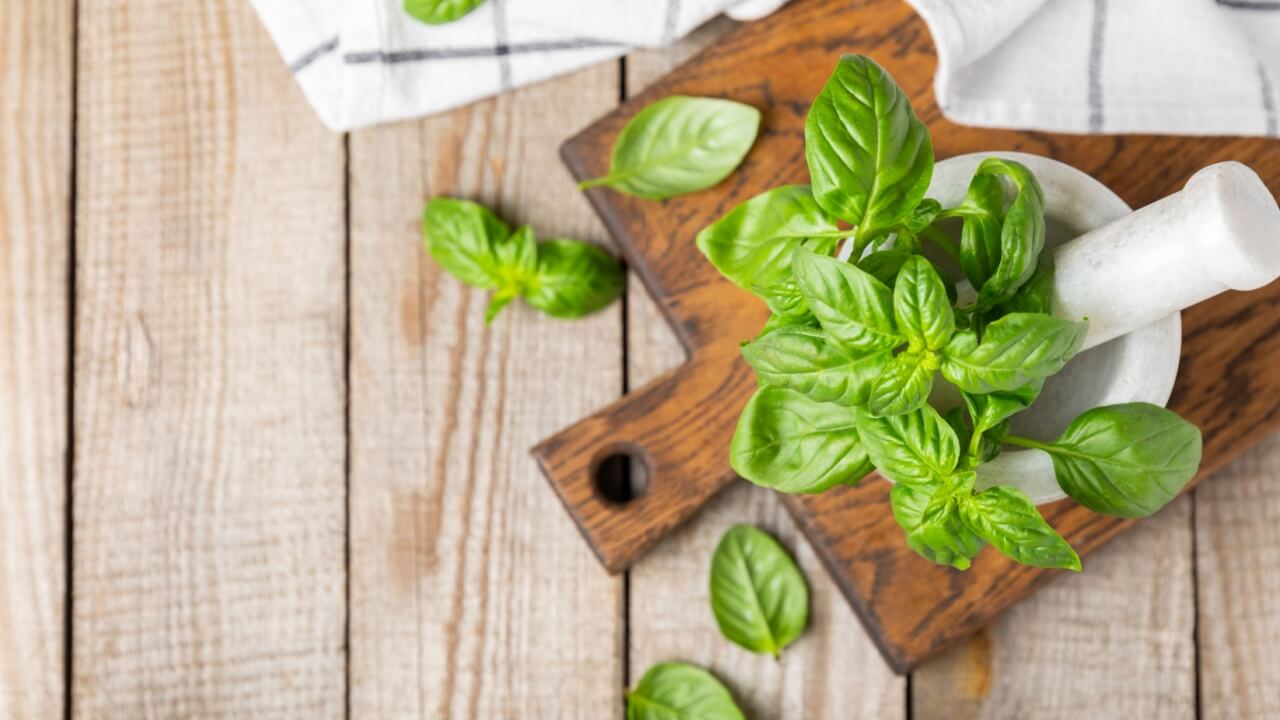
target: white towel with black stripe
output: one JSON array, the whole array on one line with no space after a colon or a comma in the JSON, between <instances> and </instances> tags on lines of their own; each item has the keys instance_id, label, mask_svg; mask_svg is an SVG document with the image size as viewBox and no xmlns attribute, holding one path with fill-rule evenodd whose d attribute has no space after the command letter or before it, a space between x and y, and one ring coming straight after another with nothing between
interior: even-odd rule
<instances>
[{"instance_id":1,"label":"white towel with black stripe","mask_svg":"<svg viewBox=\"0 0 1280 720\"><path fill-rule=\"evenodd\" d=\"M404 0L251 0L307 97L326 125L338 131L439 112L488 96L625 54L633 48L668 45L721 12L742 20L763 17L788 0L489 0L461 19L445 25L428 25L413 19L404 9Z\"/></svg>"},{"instance_id":2,"label":"white towel with black stripe","mask_svg":"<svg viewBox=\"0 0 1280 720\"><path fill-rule=\"evenodd\" d=\"M1070 132L1218 135L1276 135L1280 129L1277 111L1280 83L1280 0L909 0L930 27L940 59L934 86L941 110L956 123Z\"/></svg>"}]
</instances>

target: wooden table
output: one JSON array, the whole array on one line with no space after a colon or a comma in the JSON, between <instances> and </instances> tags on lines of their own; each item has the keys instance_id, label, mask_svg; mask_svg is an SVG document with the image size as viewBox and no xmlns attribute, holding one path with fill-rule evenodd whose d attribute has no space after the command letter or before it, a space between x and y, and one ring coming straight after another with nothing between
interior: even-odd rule
<instances>
[{"instance_id":1,"label":"wooden table","mask_svg":"<svg viewBox=\"0 0 1280 720\"><path fill-rule=\"evenodd\" d=\"M736 486L622 578L603 573L526 452L534 441L683 360L677 344L637 286L623 304L575 324L553 321L516 307L486 328L483 296L442 275L420 250L417 218L426 199L439 193L477 198L550 234L609 241L555 155L561 140L725 30L719 22L673 50L643 53L437 117L338 136L320 127L246 0L5 0L0 3L0 488L0 718L287 717L554 719L622 718L622 690L655 661L677 657L709 666L725 679L753 718L1227 718L1280 716L1280 439L1269 443L1091 558L1086 573L1054 583L968 643L906 678L892 676L772 494ZM770 528L794 549L813 586L813 626L781 662L749 655L718 637L705 599L708 558L721 531L740 520Z\"/></svg>"}]
</instances>

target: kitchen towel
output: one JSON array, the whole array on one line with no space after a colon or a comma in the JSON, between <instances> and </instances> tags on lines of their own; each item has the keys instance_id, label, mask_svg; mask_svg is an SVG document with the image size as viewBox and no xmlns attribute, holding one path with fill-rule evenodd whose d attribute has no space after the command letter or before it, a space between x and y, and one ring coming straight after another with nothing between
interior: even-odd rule
<instances>
[{"instance_id":1,"label":"kitchen towel","mask_svg":"<svg viewBox=\"0 0 1280 720\"><path fill-rule=\"evenodd\" d=\"M939 57L935 89L941 111L956 123L1072 132L1261 135L1275 136L1280 131L1277 104L1280 87L1280 0L908 0L931 29Z\"/></svg>"},{"instance_id":2,"label":"kitchen towel","mask_svg":"<svg viewBox=\"0 0 1280 720\"><path fill-rule=\"evenodd\" d=\"M454 23L433 26L419 22L405 12L402 0L251 0L311 104L329 128L344 130L443 111L493 94L616 57L636 47L668 45L722 11L743 21L767 15L788 0L490 0Z\"/></svg>"}]
</instances>

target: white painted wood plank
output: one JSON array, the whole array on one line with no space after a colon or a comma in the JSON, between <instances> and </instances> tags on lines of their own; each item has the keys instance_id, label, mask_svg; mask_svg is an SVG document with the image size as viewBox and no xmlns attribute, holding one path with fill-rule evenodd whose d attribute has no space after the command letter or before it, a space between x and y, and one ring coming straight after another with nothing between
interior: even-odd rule
<instances>
[{"instance_id":1,"label":"white painted wood plank","mask_svg":"<svg viewBox=\"0 0 1280 720\"><path fill-rule=\"evenodd\" d=\"M78 717L335 717L343 714L345 662L344 187L342 139L320 126L248 3L241 0L80 0L77 232L78 290L75 383L73 710Z\"/></svg>"}]
</instances>

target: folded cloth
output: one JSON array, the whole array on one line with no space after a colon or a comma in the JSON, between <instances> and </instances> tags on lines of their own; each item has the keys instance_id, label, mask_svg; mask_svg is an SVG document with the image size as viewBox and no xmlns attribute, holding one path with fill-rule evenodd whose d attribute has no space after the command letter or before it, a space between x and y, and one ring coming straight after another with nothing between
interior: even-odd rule
<instances>
[{"instance_id":1,"label":"folded cloth","mask_svg":"<svg viewBox=\"0 0 1280 720\"><path fill-rule=\"evenodd\" d=\"M666 46L722 11L741 19L761 18L788 0L490 0L454 23L433 26L419 22L405 12L402 0L251 0L313 107L327 125L337 131L434 113L623 54L638 46Z\"/></svg>"},{"instance_id":2,"label":"folded cloth","mask_svg":"<svg viewBox=\"0 0 1280 720\"><path fill-rule=\"evenodd\" d=\"M1277 100L1280 89L1280 0L908 0L931 28L939 58L935 89L941 111L957 123L1073 132L1262 135L1278 134Z\"/></svg>"}]
</instances>

